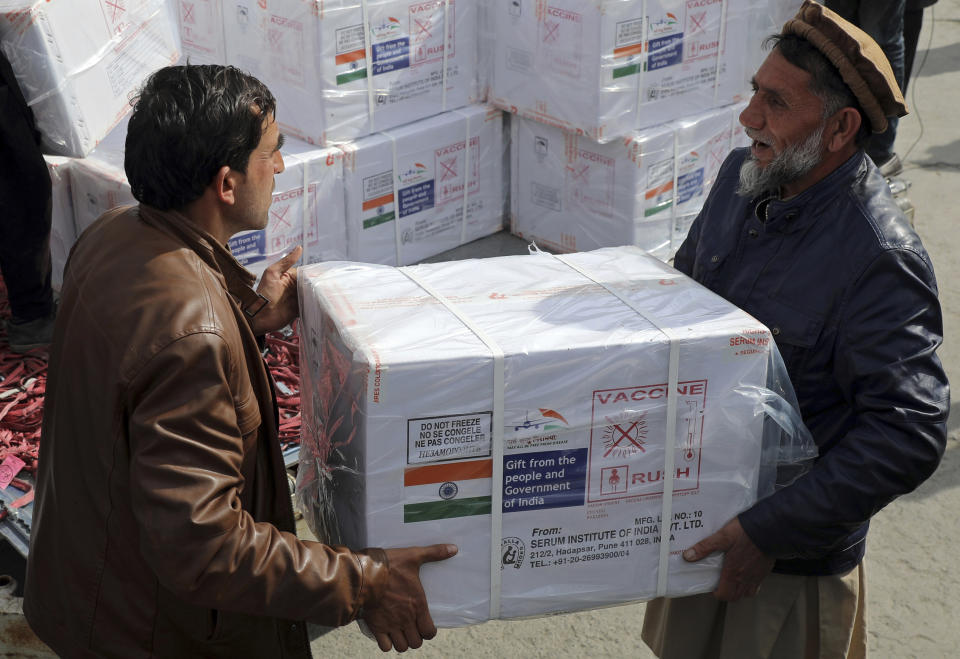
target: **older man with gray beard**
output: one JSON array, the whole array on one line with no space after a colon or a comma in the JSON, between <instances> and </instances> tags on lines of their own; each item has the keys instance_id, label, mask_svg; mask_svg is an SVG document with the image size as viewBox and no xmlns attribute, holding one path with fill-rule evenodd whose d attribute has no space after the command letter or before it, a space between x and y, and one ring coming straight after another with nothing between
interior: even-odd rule
<instances>
[{"instance_id":1,"label":"older man with gray beard","mask_svg":"<svg viewBox=\"0 0 960 659\"><path fill-rule=\"evenodd\" d=\"M724 553L723 569L714 593L648 603L642 638L662 658L861 657L866 655L865 543L870 518L894 498L914 489L936 469L945 447L950 388L936 351L942 342L942 320L934 271L922 243L893 199L884 178L861 147L869 133L884 131L888 117L906 114L902 96L883 52L865 33L815 2L809 0L770 42L772 50L753 78L753 96L739 118L753 144L728 155L707 201L675 258L675 266L768 325L785 363L805 421L819 447L819 458L808 472L746 510L682 554L687 561L699 561L716 552Z\"/></svg>"}]
</instances>

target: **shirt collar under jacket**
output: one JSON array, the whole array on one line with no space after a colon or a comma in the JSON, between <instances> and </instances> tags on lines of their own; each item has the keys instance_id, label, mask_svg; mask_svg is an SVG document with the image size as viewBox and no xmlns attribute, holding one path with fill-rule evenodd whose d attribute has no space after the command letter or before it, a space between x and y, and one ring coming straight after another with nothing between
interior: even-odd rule
<instances>
[{"instance_id":1,"label":"shirt collar under jacket","mask_svg":"<svg viewBox=\"0 0 960 659\"><path fill-rule=\"evenodd\" d=\"M799 194L786 200L766 197L752 201L751 205L765 222L767 232L791 233L805 229L820 217L822 209L830 204L838 194L848 191L853 180L864 175L868 165L865 152L861 149L831 173ZM766 208L759 208L766 202Z\"/></svg>"}]
</instances>

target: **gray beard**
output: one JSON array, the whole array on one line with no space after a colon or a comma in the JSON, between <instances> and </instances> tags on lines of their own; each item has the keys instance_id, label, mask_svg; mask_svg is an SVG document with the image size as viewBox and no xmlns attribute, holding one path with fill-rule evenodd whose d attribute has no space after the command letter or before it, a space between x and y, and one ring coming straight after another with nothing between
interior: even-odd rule
<instances>
[{"instance_id":1,"label":"gray beard","mask_svg":"<svg viewBox=\"0 0 960 659\"><path fill-rule=\"evenodd\" d=\"M751 199L778 193L782 185L798 180L814 169L822 161L821 142L825 126L825 121L802 142L790 145L781 152L765 167L761 167L751 152L743 162L739 174L739 183L736 193L740 196Z\"/></svg>"}]
</instances>

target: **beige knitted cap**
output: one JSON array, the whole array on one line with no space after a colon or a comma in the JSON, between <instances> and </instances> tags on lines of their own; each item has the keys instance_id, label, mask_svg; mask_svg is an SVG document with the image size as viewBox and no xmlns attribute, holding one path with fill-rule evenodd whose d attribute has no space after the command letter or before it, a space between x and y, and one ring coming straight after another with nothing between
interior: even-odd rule
<instances>
[{"instance_id":1,"label":"beige knitted cap","mask_svg":"<svg viewBox=\"0 0 960 659\"><path fill-rule=\"evenodd\" d=\"M899 117L907 114L907 108L889 62L879 45L867 34L832 11L811 0L805 0L797 14L783 25L782 34L795 34L807 40L826 56L838 69L842 78L858 100L869 121L874 134L882 132L888 127L887 117L895 116Z\"/></svg>"}]
</instances>

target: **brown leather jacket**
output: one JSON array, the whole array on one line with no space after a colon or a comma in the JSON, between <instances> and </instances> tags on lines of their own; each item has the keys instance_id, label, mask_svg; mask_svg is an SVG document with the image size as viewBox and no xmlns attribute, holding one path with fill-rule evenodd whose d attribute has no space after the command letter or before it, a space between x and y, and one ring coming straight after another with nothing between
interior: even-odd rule
<instances>
[{"instance_id":1,"label":"brown leather jacket","mask_svg":"<svg viewBox=\"0 0 960 659\"><path fill-rule=\"evenodd\" d=\"M307 636L303 620L331 626L346 623L382 591L388 569L382 550L357 551L298 540L277 433L271 384L243 309L253 309L259 299L251 287L254 278L222 246L180 214L141 206L111 211L82 235L69 259L50 364L24 606L29 625L60 655L70 657L269 657L310 656Z\"/></svg>"}]
</instances>

